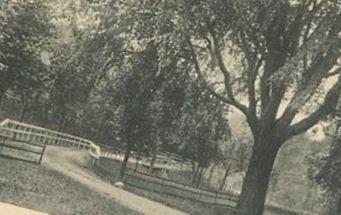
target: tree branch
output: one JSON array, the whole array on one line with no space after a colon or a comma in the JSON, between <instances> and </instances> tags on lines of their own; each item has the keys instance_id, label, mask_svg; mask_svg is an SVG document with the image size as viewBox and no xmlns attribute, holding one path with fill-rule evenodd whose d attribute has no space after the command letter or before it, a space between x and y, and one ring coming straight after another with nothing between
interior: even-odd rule
<instances>
[{"instance_id":1,"label":"tree branch","mask_svg":"<svg viewBox=\"0 0 341 215\"><path fill-rule=\"evenodd\" d=\"M251 49L253 48L248 45L248 44L246 36L242 31L240 34L241 46L246 56L248 67L246 75L247 75L247 85L248 91L249 107L252 113L257 114L256 111L256 102L255 83L258 72L263 62L263 56L259 59L257 59L257 53Z\"/></svg>"},{"instance_id":2,"label":"tree branch","mask_svg":"<svg viewBox=\"0 0 341 215\"><path fill-rule=\"evenodd\" d=\"M293 95L291 100L280 119L278 121L278 125L283 129L290 125L292 121L299 111L302 106L306 104L319 86L326 75L331 69L334 65L338 57L338 53L330 51L327 55L319 59L313 66L310 70L312 71L308 73L312 75L311 76L308 81L305 85L305 87L299 90Z\"/></svg>"},{"instance_id":3,"label":"tree branch","mask_svg":"<svg viewBox=\"0 0 341 215\"><path fill-rule=\"evenodd\" d=\"M219 70L223 73L225 82L225 86L227 93L228 96L232 101L237 102L235 99L231 84L230 72L227 69L223 61L223 59L221 53L221 52L218 47L218 43L217 39L214 34L213 30L210 30L211 35L213 40L213 46L215 58L217 59Z\"/></svg>"},{"instance_id":4,"label":"tree branch","mask_svg":"<svg viewBox=\"0 0 341 215\"><path fill-rule=\"evenodd\" d=\"M116 57L112 56L110 57L105 61L103 65L100 69L96 77L95 78L95 84L97 84L106 76L108 69L110 69L111 64L115 58Z\"/></svg>"},{"instance_id":5,"label":"tree branch","mask_svg":"<svg viewBox=\"0 0 341 215\"><path fill-rule=\"evenodd\" d=\"M203 76L197 57L192 43L189 38L188 40L188 44L190 48L191 55L194 65L194 66L196 73L197 74L199 79L203 84L206 89L207 90L214 96L221 101L228 104L231 104L231 101L227 98L221 95L214 90L207 82Z\"/></svg>"},{"instance_id":6,"label":"tree branch","mask_svg":"<svg viewBox=\"0 0 341 215\"><path fill-rule=\"evenodd\" d=\"M327 76L326 74L324 78L329 78L336 75L341 74L341 67L338 68L334 70L335 71L328 73Z\"/></svg>"},{"instance_id":7,"label":"tree branch","mask_svg":"<svg viewBox=\"0 0 341 215\"><path fill-rule=\"evenodd\" d=\"M253 133L256 133L259 121L256 115L255 115L251 112L249 108L248 108L244 105L228 97L225 97L216 92L207 82L203 76L197 56L190 38L186 39L190 49L190 50L196 73L206 89L207 90L215 97L223 102L233 106L242 112L246 117L251 129Z\"/></svg>"},{"instance_id":8,"label":"tree branch","mask_svg":"<svg viewBox=\"0 0 341 215\"><path fill-rule=\"evenodd\" d=\"M231 102L231 105L235 106L237 108L241 111L246 115L252 114L251 113L250 109L246 106L242 104L235 99L233 91L231 82L230 73L225 65L223 61L223 58L219 49L218 42L213 31L214 30L210 28L209 30L213 40L213 47L215 56L217 60L220 71L223 73L224 77L225 86L228 97Z\"/></svg>"},{"instance_id":9,"label":"tree branch","mask_svg":"<svg viewBox=\"0 0 341 215\"><path fill-rule=\"evenodd\" d=\"M287 136L290 136L297 135L304 132L308 130L316 124L325 117L333 112L336 108L340 99L341 93L341 75L340 75L338 80L334 85L329 91L326 96L322 105L314 112L308 117L293 125L289 127L287 132Z\"/></svg>"}]
</instances>

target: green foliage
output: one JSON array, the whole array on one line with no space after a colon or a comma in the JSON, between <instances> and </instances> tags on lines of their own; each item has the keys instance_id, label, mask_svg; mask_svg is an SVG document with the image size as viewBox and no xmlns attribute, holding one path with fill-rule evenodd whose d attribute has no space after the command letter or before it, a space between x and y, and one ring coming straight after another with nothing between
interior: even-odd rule
<instances>
[{"instance_id":1,"label":"green foliage","mask_svg":"<svg viewBox=\"0 0 341 215\"><path fill-rule=\"evenodd\" d=\"M341 170L340 166L341 162L340 158L341 156L341 137L340 110L338 109L333 113L333 117L332 119L333 123L330 127L329 131L327 130L326 132L332 131L332 134L328 134L332 140L332 143L328 153L324 153L318 152L312 153L312 155L308 157L309 165L310 165L308 173L310 178L318 183L322 187L325 192L326 199L325 203L331 210L330 214L336 214L340 213L341 205L340 206L341 186Z\"/></svg>"},{"instance_id":2,"label":"green foliage","mask_svg":"<svg viewBox=\"0 0 341 215\"><path fill-rule=\"evenodd\" d=\"M221 153L220 145L228 140L230 132L226 118L227 106L233 106L244 114L254 138L254 162L262 162L276 154L284 142L291 137L306 131L332 112L337 105L341 90L341 77L333 83L331 89L325 89L323 83L339 69L340 43L340 3L336 0L325 1L311 0L294 1L288 0L277 1L273 0L187 0L101 1L85 0L52 2L52 6L63 5L58 9L49 8L45 1L8 0L0 2L0 101L9 90L22 100L23 110L28 106L37 113L31 117L46 124L59 124L59 128L90 138L92 137L105 144L120 142L134 145L136 150L142 149L148 152L155 142L161 146L162 150L177 152L180 147L184 156L199 163L201 167L207 167L217 154L241 153L248 150L235 146ZM256 174L245 181L250 183L268 181L256 169L248 172ZM310 107L304 119L296 123L293 119L302 112ZM241 196L256 201L249 188L249 193ZM268 165L255 163L253 167ZM285 111L279 111L279 107L285 107ZM246 168L244 163L237 168Z\"/></svg>"},{"instance_id":3,"label":"green foliage","mask_svg":"<svg viewBox=\"0 0 341 215\"><path fill-rule=\"evenodd\" d=\"M41 60L41 52L44 46L45 40L50 35L49 12L43 1L23 1L4 1L1 6L0 23L0 48L1 52L0 57L1 70L0 77L1 82L0 93L0 98L4 97L6 91L10 89L16 91L24 97L31 93L33 89L36 89L41 86L43 72L46 70L45 66Z\"/></svg>"},{"instance_id":4,"label":"green foliage","mask_svg":"<svg viewBox=\"0 0 341 215\"><path fill-rule=\"evenodd\" d=\"M220 147L219 160L222 164L224 168L229 170L230 174L237 172L242 172L246 171L249 162L252 149L252 143L246 138L232 138L225 143L223 143Z\"/></svg>"},{"instance_id":5,"label":"green foliage","mask_svg":"<svg viewBox=\"0 0 341 215\"><path fill-rule=\"evenodd\" d=\"M219 150L219 146L225 142L230 138L230 128L226 116L226 111L220 101L217 100L208 93L200 90L201 86L197 82L193 82L187 89L186 97L186 101L183 106L181 112L181 116L177 124L176 140L180 145L180 152L184 158L189 159L198 163L200 167L207 168L214 159L218 156Z\"/></svg>"}]
</instances>

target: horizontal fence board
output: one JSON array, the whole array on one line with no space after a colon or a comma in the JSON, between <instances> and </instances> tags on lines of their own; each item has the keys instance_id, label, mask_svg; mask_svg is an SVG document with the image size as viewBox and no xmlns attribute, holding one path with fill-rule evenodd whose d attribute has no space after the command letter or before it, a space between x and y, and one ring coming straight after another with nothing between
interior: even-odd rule
<instances>
[{"instance_id":1,"label":"horizontal fence board","mask_svg":"<svg viewBox=\"0 0 341 215\"><path fill-rule=\"evenodd\" d=\"M185 183L175 181L170 179L164 178L146 173L138 171L136 171L132 169L129 169L127 170L135 174L139 174L141 178L142 177L145 176L145 177L149 178L154 181L157 179L163 182L160 183L167 183L169 186L178 187L181 189L185 189L190 192L198 194L199 192L201 195L205 195L210 197L227 199L231 201L236 201L238 200L238 196L229 193L219 192L210 191L206 189L200 189L192 187Z\"/></svg>"},{"instance_id":2,"label":"horizontal fence board","mask_svg":"<svg viewBox=\"0 0 341 215\"><path fill-rule=\"evenodd\" d=\"M194 192L190 190L183 189L179 187L174 186L170 186L161 182L148 180L147 178L140 178L139 176L129 173L127 173L127 178L125 178L125 183L134 187L155 192L162 194L170 195L175 197L185 199L202 203L207 204L213 206L221 206L233 209L235 207L236 203L225 199L220 199L220 201L212 196L208 196L202 193L198 192Z\"/></svg>"},{"instance_id":3,"label":"horizontal fence board","mask_svg":"<svg viewBox=\"0 0 341 215\"><path fill-rule=\"evenodd\" d=\"M2 139L3 141L12 142L19 142L23 144L29 145L41 148L45 147L44 146L44 144L39 144L25 140L19 140L12 137L1 136L0 134L0 140Z\"/></svg>"},{"instance_id":4,"label":"horizontal fence board","mask_svg":"<svg viewBox=\"0 0 341 215\"><path fill-rule=\"evenodd\" d=\"M21 151L29 152L35 154L41 154L41 150L40 152L38 151L31 150L26 148L15 146L13 145L0 143L0 146L3 147L9 148Z\"/></svg>"},{"instance_id":5,"label":"horizontal fence board","mask_svg":"<svg viewBox=\"0 0 341 215\"><path fill-rule=\"evenodd\" d=\"M17 160L30 163L34 164L38 164L38 162L33 160L26 159L24 158L11 155L5 154L0 153L0 157L3 157L8 159Z\"/></svg>"}]
</instances>

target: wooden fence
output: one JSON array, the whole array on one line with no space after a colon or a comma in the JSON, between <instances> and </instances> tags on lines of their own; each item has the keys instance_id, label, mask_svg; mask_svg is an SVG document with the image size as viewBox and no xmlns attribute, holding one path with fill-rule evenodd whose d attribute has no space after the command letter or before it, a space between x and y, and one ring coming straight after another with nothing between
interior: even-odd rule
<instances>
[{"instance_id":1,"label":"wooden fence","mask_svg":"<svg viewBox=\"0 0 341 215\"><path fill-rule=\"evenodd\" d=\"M29 124L7 119L0 123L0 155L1 153L1 147L9 148L38 155L37 163L41 162L46 145L56 145L73 147L87 149L89 153L94 159L107 158L117 158L121 155L120 151L106 150L97 145L91 141L83 138L63 133L52 130ZM215 192L199 189L167 179L141 172L137 172L131 169L126 172L125 183L131 186L150 191L199 202L215 206L225 207L235 211L235 206L239 196L228 193ZM290 210L276 206L268 206L266 207L272 211L278 210L282 214L298 215L299 214L312 214L314 213L303 211ZM27 159L15 158L16 159L28 161Z\"/></svg>"},{"instance_id":2,"label":"wooden fence","mask_svg":"<svg viewBox=\"0 0 341 215\"><path fill-rule=\"evenodd\" d=\"M200 189L195 188L178 182L152 175L146 173L134 171L133 169L129 169L126 174L124 181L128 186L134 187L143 190L151 191L159 194L172 196L177 198L186 199L191 201L200 202L200 203L215 207L227 209L231 214L238 214L236 207L237 202L239 198L239 195L229 193L221 192L214 192L206 190ZM280 215L286 214L287 215L318 215L310 211L300 210L287 208L282 206L269 203L265 207L265 214Z\"/></svg>"},{"instance_id":3,"label":"wooden fence","mask_svg":"<svg viewBox=\"0 0 341 215\"><path fill-rule=\"evenodd\" d=\"M29 124L12 120L7 119L0 124L0 135L8 137L18 139L16 140L44 143L52 145L63 145L89 149L92 143L92 142L88 140L82 138L67 134L48 129Z\"/></svg>"},{"instance_id":4,"label":"wooden fence","mask_svg":"<svg viewBox=\"0 0 341 215\"><path fill-rule=\"evenodd\" d=\"M47 145L56 145L74 147L79 148L88 149L90 154L94 157L99 158L101 155L100 147L95 144L91 141L75 136L59 132L52 130L29 124L12 120L7 119L0 123L0 134L1 140L0 145L2 148L6 148L18 151L14 157L12 152L11 155L3 153L0 154L6 157L13 158L26 161L41 163L46 144ZM27 156L25 153L35 154L39 156L37 160L32 156Z\"/></svg>"},{"instance_id":5,"label":"wooden fence","mask_svg":"<svg viewBox=\"0 0 341 215\"><path fill-rule=\"evenodd\" d=\"M8 119L7 119L0 123L0 136L9 140L17 140L15 141L7 141L7 143L10 147L15 142L20 143L28 143L44 145L56 145L72 147L88 149L89 154L94 158L98 159L101 157L115 159L121 159L123 152L122 150L115 148L101 147L93 142L89 140L83 138L49 129L26 123ZM156 168L166 168L170 164L165 164L155 163ZM164 158L159 160L164 161Z\"/></svg>"},{"instance_id":6,"label":"wooden fence","mask_svg":"<svg viewBox=\"0 0 341 215\"><path fill-rule=\"evenodd\" d=\"M0 135L0 155L7 158L19 160L40 164L42 160L43 156L46 146L46 144L39 144L28 141L18 140L14 138L8 138L10 137Z\"/></svg>"},{"instance_id":7,"label":"wooden fence","mask_svg":"<svg viewBox=\"0 0 341 215\"><path fill-rule=\"evenodd\" d=\"M213 206L221 206L226 207L232 209L236 206L236 202L238 201L238 196L229 193L208 191L208 190L199 189L174 181L149 174L135 171L131 169L129 169L126 174L124 181L128 185L142 189L147 190L180 198L199 202Z\"/></svg>"}]
</instances>

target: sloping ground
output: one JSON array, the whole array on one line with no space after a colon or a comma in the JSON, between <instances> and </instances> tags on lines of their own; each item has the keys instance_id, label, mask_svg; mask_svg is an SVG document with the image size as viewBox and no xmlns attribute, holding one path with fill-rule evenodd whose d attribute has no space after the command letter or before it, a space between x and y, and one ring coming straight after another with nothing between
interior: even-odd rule
<instances>
[{"instance_id":1,"label":"sloping ground","mask_svg":"<svg viewBox=\"0 0 341 215\"><path fill-rule=\"evenodd\" d=\"M182 192L182 189L176 189L175 187L161 186L157 179L143 180L138 174L133 177L130 173L128 178L126 175L126 189L134 193L159 202L186 212L190 214L201 215L226 215L232 213L231 210L225 207L219 207L202 203L203 202L189 200L186 196L189 197L188 194ZM96 166L94 169L96 174L105 179L113 183L117 181L120 165L119 161L103 158ZM264 215L317 215L320 213L313 213L309 211L300 210L289 208L273 202L268 202ZM168 179L170 175L174 176L177 175L176 181L186 182L187 172L178 171L174 172L169 171L167 176L160 176ZM148 169L144 169L141 165L137 171L148 172ZM127 164L133 169L134 164ZM220 201L221 205L228 202ZM233 201L229 203L233 206Z\"/></svg>"},{"instance_id":2,"label":"sloping ground","mask_svg":"<svg viewBox=\"0 0 341 215\"><path fill-rule=\"evenodd\" d=\"M48 213L52 215L92 215L96 214L111 215L135 215L139 213L121 205L113 199L101 194L97 193L76 181L65 175L46 167L19 161L7 159L0 157L0 201L35 210ZM1 215L13 215L9 211L5 213L0 212Z\"/></svg>"},{"instance_id":3,"label":"sloping ground","mask_svg":"<svg viewBox=\"0 0 341 215\"><path fill-rule=\"evenodd\" d=\"M62 173L99 194L103 196L106 196L116 201L120 204L147 215L184 215L187 214L161 204L147 199L115 187L108 182L105 182L93 173L88 167L90 157L86 151L81 151L74 149L49 146L47 149L45 158L43 160L43 165Z\"/></svg>"}]
</instances>

